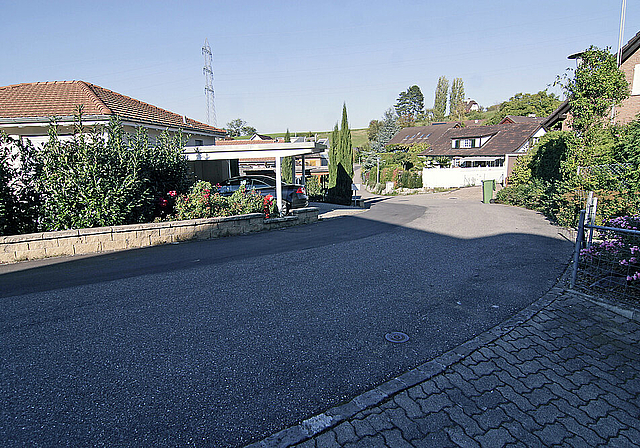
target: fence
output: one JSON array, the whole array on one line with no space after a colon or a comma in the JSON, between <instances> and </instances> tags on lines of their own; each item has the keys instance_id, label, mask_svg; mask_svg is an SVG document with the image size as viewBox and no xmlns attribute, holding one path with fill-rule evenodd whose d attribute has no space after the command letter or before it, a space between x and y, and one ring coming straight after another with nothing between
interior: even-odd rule
<instances>
[{"instance_id":1,"label":"fence","mask_svg":"<svg viewBox=\"0 0 640 448\"><path fill-rule=\"evenodd\" d=\"M597 199L590 194L586 209L581 211L579 221L573 258L573 267L570 285L572 289L582 289L594 293L602 293L620 299L637 303L640 299L640 232L638 224L638 218L618 218L620 227L594 225L597 205Z\"/></svg>"}]
</instances>

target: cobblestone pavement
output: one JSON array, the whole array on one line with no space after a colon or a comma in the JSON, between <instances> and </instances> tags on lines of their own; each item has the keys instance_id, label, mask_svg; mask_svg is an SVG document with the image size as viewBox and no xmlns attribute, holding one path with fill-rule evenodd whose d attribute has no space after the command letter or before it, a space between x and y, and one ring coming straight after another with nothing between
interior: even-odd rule
<instances>
[{"instance_id":1,"label":"cobblestone pavement","mask_svg":"<svg viewBox=\"0 0 640 448\"><path fill-rule=\"evenodd\" d=\"M581 294L554 288L547 295L512 319L460 347L370 391L349 402L283 431L253 445L257 447L296 446L301 448L342 447L428 447L451 446L476 447L525 446L640 446L640 323L608 310Z\"/></svg>"}]
</instances>

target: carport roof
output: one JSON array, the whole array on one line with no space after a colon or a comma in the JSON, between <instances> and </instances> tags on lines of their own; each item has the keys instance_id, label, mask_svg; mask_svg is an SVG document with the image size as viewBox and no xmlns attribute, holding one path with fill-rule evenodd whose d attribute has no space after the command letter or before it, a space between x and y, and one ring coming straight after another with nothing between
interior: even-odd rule
<instances>
[{"instance_id":1,"label":"carport roof","mask_svg":"<svg viewBox=\"0 0 640 448\"><path fill-rule=\"evenodd\" d=\"M209 160L250 159L277 158L319 153L326 150L327 146L316 142L303 142L283 143L264 143L240 145L216 145L192 147L184 147L184 153L189 161Z\"/></svg>"}]
</instances>

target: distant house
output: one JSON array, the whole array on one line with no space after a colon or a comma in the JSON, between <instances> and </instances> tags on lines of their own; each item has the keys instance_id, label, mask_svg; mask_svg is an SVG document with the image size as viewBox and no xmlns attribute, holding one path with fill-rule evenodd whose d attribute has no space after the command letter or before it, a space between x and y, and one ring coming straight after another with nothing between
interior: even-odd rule
<instances>
[{"instance_id":1,"label":"distant house","mask_svg":"<svg viewBox=\"0 0 640 448\"><path fill-rule=\"evenodd\" d=\"M448 187L459 187L475 185L479 185L483 180L492 179L504 184L511 173L518 157L526 153L533 144L546 132L540 123L534 122L527 123L510 123L490 126L460 127L449 128L420 155L434 159L445 158L450 161L450 166L444 167L440 164L433 164L423 170L423 184L425 188Z\"/></svg>"},{"instance_id":2,"label":"distant house","mask_svg":"<svg viewBox=\"0 0 640 448\"><path fill-rule=\"evenodd\" d=\"M621 106L615 108L614 122L624 124L634 120L640 112L640 50L640 31L633 38L628 41L622 49L620 68L630 86L630 96L622 102ZM543 125L548 129L560 127L563 131L571 128L570 123L570 108L568 100L565 100L553 113L548 116ZM568 58L579 60L581 54L576 54Z\"/></svg>"},{"instance_id":3,"label":"distant house","mask_svg":"<svg viewBox=\"0 0 640 448\"><path fill-rule=\"evenodd\" d=\"M465 112L467 113L476 111L480 111L481 109L480 105L475 101L471 99L469 99L465 104Z\"/></svg>"},{"instance_id":4,"label":"distant house","mask_svg":"<svg viewBox=\"0 0 640 448\"><path fill-rule=\"evenodd\" d=\"M257 134L253 134L251 138L248 140L253 141L275 141L271 136L258 134L256 133Z\"/></svg>"},{"instance_id":5,"label":"distant house","mask_svg":"<svg viewBox=\"0 0 640 448\"><path fill-rule=\"evenodd\" d=\"M320 148L325 148L324 151L306 154L295 158L297 175L302 176L302 163L304 162L306 175L324 176L328 174L328 152L325 150L328 145L328 139L321 139L309 138L301 136L302 137L291 137L289 144L303 144L314 143ZM258 174L271 176L275 176L275 172L276 162L275 157L246 157L239 159L239 174L243 175ZM268 145L273 144L274 148L282 146L284 139L279 137L278 139L263 139L259 138L247 140L218 140L215 145L220 147L229 146L236 150L242 151L244 147L249 148L253 145L258 144Z\"/></svg>"}]
</instances>

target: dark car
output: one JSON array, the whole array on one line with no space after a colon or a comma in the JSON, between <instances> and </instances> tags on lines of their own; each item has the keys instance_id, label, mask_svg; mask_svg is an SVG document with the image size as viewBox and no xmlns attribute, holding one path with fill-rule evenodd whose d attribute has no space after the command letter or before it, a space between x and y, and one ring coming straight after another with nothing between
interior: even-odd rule
<instances>
[{"instance_id":1,"label":"dark car","mask_svg":"<svg viewBox=\"0 0 640 448\"><path fill-rule=\"evenodd\" d=\"M271 195L276 198L276 179L272 177L261 175L249 175L245 176L239 176L228 179L220 183L219 191L222 196L230 196L243 185L247 191L254 190L264 196ZM308 206L308 199L304 186L291 184L282 183L282 196L284 209L288 212L290 209L301 208Z\"/></svg>"}]
</instances>

